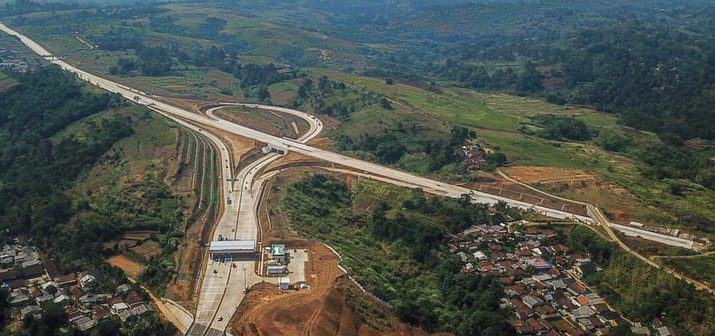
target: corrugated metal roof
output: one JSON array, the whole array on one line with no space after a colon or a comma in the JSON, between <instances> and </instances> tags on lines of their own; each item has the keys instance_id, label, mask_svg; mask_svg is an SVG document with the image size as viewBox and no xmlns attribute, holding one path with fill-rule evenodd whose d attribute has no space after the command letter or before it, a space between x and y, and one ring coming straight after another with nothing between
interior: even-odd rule
<instances>
[{"instance_id":1,"label":"corrugated metal roof","mask_svg":"<svg viewBox=\"0 0 715 336\"><path fill-rule=\"evenodd\" d=\"M243 251L251 251L255 250L256 242L253 240L243 240L231 241L226 240L222 241L213 241L210 243L209 252L220 252Z\"/></svg>"}]
</instances>

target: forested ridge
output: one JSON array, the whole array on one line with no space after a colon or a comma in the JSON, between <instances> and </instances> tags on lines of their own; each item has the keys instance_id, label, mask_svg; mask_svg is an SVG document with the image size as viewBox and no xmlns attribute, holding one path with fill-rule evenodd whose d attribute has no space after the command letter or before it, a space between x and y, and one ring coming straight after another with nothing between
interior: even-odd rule
<instances>
[{"instance_id":1,"label":"forested ridge","mask_svg":"<svg viewBox=\"0 0 715 336\"><path fill-rule=\"evenodd\" d=\"M57 133L83 119L111 109L120 109L125 103L120 97L90 92L72 76L52 65L27 73L5 73L17 83L0 92L0 240L5 241L13 237L22 236L30 239L33 245L40 248L47 257L57 260L61 270L66 272L91 270L98 276L99 290L112 290L119 284L126 282L123 272L104 263L101 242L115 233L119 227L111 227L111 222L92 223L88 220L80 221L73 220L82 209L66 191L84 172L100 161L115 142L132 134L132 120L118 115L95 122L88 122L81 138ZM67 321L67 316L60 306L48 305L41 319L29 319L24 322L24 330L12 335L55 335ZM156 319L149 317L132 326L129 334L143 335L152 329L168 331L172 329ZM96 327L97 335L118 332L120 327L113 320Z\"/></svg>"},{"instance_id":2,"label":"forested ridge","mask_svg":"<svg viewBox=\"0 0 715 336\"><path fill-rule=\"evenodd\" d=\"M120 99L107 94L95 94L84 92L78 82L55 67L48 67L29 74L12 74L19 83L0 93L0 129L0 147L1 151L0 163L0 223L13 234L35 234L42 237L57 224L68 219L71 214L71 200L59 191L69 186L82 171L97 161L102 154L109 149L114 142L132 133L128 120L118 119L108 119L93 127L87 139L65 138L54 144L50 137L73 122L121 103Z\"/></svg>"},{"instance_id":3,"label":"forested ridge","mask_svg":"<svg viewBox=\"0 0 715 336\"><path fill-rule=\"evenodd\" d=\"M554 2L544 2L544 7L536 7L532 15L524 15L522 25L532 30L505 33L506 41L497 41L493 35L476 33L476 41L469 39L456 43L443 54L447 60L437 73L466 86L483 89L500 89L542 95L554 102L592 105L599 109L622 114L625 123L640 128L677 136L684 140L696 137L715 140L715 114L711 111L715 103L715 40L713 40L715 9L712 4L699 1L685 1L677 3L645 2L606 6L575 1L558 10ZM517 4L467 6L464 11L478 13L490 9L505 11L512 7L519 15L531 6L525 2ZM499 67L495 64L527 64L523 67ZM453 15L453 10L445 9L445 16ZM497 16L508 16L503 12L497 12ZM532 84L524 78L533 78ZM513 21L510 26L518 27Z\"/></svg>"},{"instance_id":4,"label":"forested ridge","mask_svg":"<svg viewBox=\"0 0 715 336\"><path fill-rule=\"evenodd\" d=\"M163 213L155 209L148 211L137 205L131 197L106 193L96 193L103 198L96 204L89 204L88 198L74 194L68 190L94 165L119 159L119 154L109 150L119 141L133 134L134 114L128 112L130 108L122 98L108 93L97 93L90 90L73 76L54 66L47 66L28 73L4 73L15 81L14 85L0 91L0 241L4 242L19 236L28 238L33 246L41 250L45 261L53 258L61 272L91 271L97 278L97 290L112 292L118 285L128 282L123 272L105 262L106 252L102 244L120 232L132 226L171 232L172 228L166 228L167 223L173 224L175 220L162 218ZM85 333L72 329L70 335L142 335L165 334L173 332L173 326L160 321L154 314L123 324L115 319L102 320L92 331ZM56 335L67 322L67 314L58 306L46 306L42 319L25 319L23 330L12 335ZM146 205L155 207L166 198L174 199L161 184L149 180L137 185L146 193ZM160 275L149 274L141 279L148 286L161 289L172 272L163 270ZM157 268L164 266L157 261L152 267ZM102 118L93 118L102 113Z\"/></svg>"},{"instance_id":5,"label":"forested ridge","mask_svg":"<svg viewBox=\"0 0 715 336\"><path fill-rule=\"evenodd\" d=\"M474 224L504 221L506 213L517 219L519 212L502 205L496 206L500 211L493 215L489 214L487 204L472 204L466 200L437 197L428 198L420 191L414 190L403 202L380 203L370 210L353 209L356 196L342 181L330 175L313 175L290 185L281 203L281 210L285 212L292 225L302 234L334 246L355 278L371 292L390 304L400 319L419 326L429 331L446 331L462 335L514 335L514 330L508 322L508 313L499 307L502 288L496 278L461 272L461 260L446 249L447 234L459 232Z\"/></svg>"}]
</instances>

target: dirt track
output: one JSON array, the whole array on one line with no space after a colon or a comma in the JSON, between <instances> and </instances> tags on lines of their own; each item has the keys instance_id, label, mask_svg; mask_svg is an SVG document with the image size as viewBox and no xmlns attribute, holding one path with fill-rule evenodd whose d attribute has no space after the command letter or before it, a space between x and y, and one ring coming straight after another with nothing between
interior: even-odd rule
<instances>
[{"instance_id":1,"label":"dirt track","mask_svg":"<svg viewBox=\"0 0 715 336\"><path fill-rule=\"evenodd\" d=\"M645 210L645 206L632 194L627 190L596 175L589 174L581 170L573 169L545 167L509 167L500 169L514 179L542 190L569 198L593 204L608 211L614 222L626 224L635 219L633 214Z\"/></svg>"}]
</instances>

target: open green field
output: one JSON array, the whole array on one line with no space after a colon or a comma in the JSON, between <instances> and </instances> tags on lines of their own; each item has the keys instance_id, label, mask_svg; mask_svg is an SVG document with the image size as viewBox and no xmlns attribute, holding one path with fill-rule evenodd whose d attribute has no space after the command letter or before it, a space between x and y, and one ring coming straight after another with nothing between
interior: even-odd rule
<instances>
[{"instance_id":1,"label":"open green field","mask_svg":"<svg viewBox=\"0 0 715 336\"><path fill-rule=\"evenodd\" d=\"M292 81L288 81L276 83L269 86L268 88L271 98L271 100L274 104L279 105L287 106L291 104L294 100L297 94L299 84L297 79Z\"/></svg>"},{"instance_id":2,"label":"open green field","mask_svg":"<svg viewBox=\"0 0 715 336\"><path fill-rule=\"evenodd\" d=\"M366 213L372 210L381 203L387 204L391 208L397 207L403 202L414 198L408 190L378 181L369 179L359 179L352 183L351 189L353 197L353 211L360 213Z\"/></svg>"},{"instance_id":3,"label":"open green field","mask_svg":"<svg viewBox=\"0 0 715 336\"><path fill-rule=\"evenodd\" d=\"M270 134L281 137L297 138L309 130L309 124L301 118L295 116L272 112L266 110L238 106L234 107L228 107L217 111L216 114L233 122Z\"/></svg>"},{"instance_id":4,"label":"open green field","mask_svg":"<svg viewBox=\"0 0 715 336\"><path fill-rule=\"evenodd\" d=\"M613 132L628 136L641 145L656 144L661 141L653 134L632 129L620 125L616 116L587 108L555 105L537 99L498 94L483 93L462 89L445 88L443 95L402 83L387 85L384 79L371 78L328 69L312 68L307 71L315 76L325 75L334 80L338 80L356 88L375 92L400 102L393 111L378 113L369 109L360 110L351 115L351 120L341 124L341 133L352 135L373 132L382 124L393 125L399 121L409 126L409 120L422 119L422 125L439 132L448 131L447 125L454 124L474 128L479 139L485 140L490 147L505 154L513 165L567 168L581 169L597 175L622 187L634 194L638 202L633 215L635 220L656 225L676 226L692 230L696 227L694 223L685 222L680 219L691 214L697 214L705 218L715 218L715 193L691 183L685 196L675 196L668 192L671 182L644 178L639 169L637 159L621 153L609 152L598 146L594 140L583 142L572 142L547 140L519 132L518 127L534 116L548 114L567 116L582 120L591 128L601 132ZM403 167L414 167L414 171L420 172L420 158L405 156ZM557 194L586 201L593 201L592 197L585 199L569 191L549 190ZM605 207L611 200L607 194L601 205Z\"/></svg>"},{"instance_id":5,"label":"open green field","mask_svg":"<svg viewBox=\"0 0 715 336\"><path fill-rule=\"evenodd\" d=\"M497 131L516 132L521 123L529 117L546 114L571 116L581 120L596 128L618 128L617 119L614 115L596 111L586 108L562 106L552 104L536 99L500 94L481 93L472 90L453 88L443 88L441 94L406 84L400 83L389 85L382 79L359 76L334 70L319 68L312 68L307 71L318 76L325 75L332 79L341 81L359 88L364 88L401 101L406 105L420 112L447 122L473 128Z\"/></svg>"},{"instance_id":6,"label":"open green field","mask_svg":"<svg viewBox=\"0 0 715 336\"><path fill-rule=\"evenodd\" d=\"M572 115L591 123L595 127L610 127L616 125L616 118L610 115L583 108L572 108L557 106L537 100L506 95L484 94L469 90L445 88L442 95L402 83L386 84L384 80L354 75L333 70L312 68L308 71L318 76L325 75L332 79L341 81L355 87L373 91L402 102L394 111L403 111L406 116L430 121L431 127L448 131L448 124L470 127L476 129L478 138L486 140L489 145L505 153L513 164L532 166L551 166L567 168L589 168L588 164L574 154L562 149L560 144L520 133L517 129L522 121L531 116L542 114ZM368 124L363 129L375 129L374 125ZM355 121L355 128L361 128L362 123ZM359 133L361 130L353 130L352 133Z\"/></svg>"}]
</instances>

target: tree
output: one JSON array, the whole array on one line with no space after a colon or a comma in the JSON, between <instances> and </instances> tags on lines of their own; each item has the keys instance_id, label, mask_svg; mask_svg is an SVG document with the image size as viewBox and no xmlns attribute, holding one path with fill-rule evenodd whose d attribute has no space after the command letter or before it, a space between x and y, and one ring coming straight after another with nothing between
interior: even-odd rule
<instances>
[{"instance_id":1,"label":"tree","mask_svg":"<svg viewBox=\"0 0 715 336\"><path fill-rule=\"evenodd\" d=\"M120 331L121 323L118 319L114 318L105 319L98 322L91 332L91 336L119 336L121 335Z\"/></svg>"},{"instance_id":2,"label":"tree","mask_svg":"<svg viewBox=\"0 0 715 336\"><path fill-rule=\"evenodd\" d=\"M527 92L527 93L540 91L543 87L543 76L536 69L536 64L531 62L527 62L524 67L524 70L520 77L516 88L520 91Z\"/></svg>"},{"instance_id":3,"label":"tree","mask_svg":"<svg viewBox=\"0 0 715 336\"><path fill-rule=\"evenodd\" d=\"M10 305L8 300L9 294L8 290L5 288L0 288L0 329L4 329L9 318L10 309Z\"/></svg>"}]
</instances>

